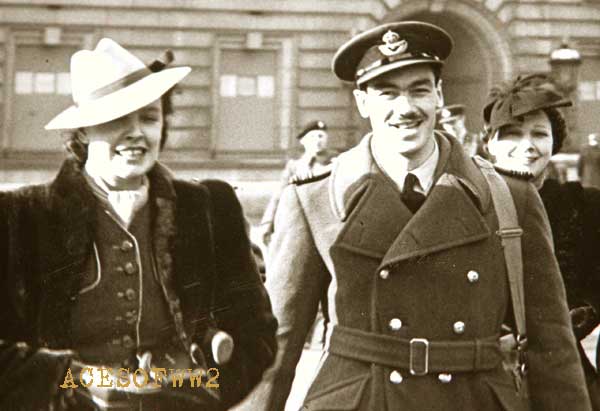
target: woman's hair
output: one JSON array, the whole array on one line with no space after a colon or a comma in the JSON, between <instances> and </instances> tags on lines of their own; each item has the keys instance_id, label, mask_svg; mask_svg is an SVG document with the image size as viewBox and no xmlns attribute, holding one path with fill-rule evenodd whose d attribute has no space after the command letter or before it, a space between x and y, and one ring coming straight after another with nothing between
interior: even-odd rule
<instances>
[{"instance_id":1,"label":"woman's hair","mask_svg":"<svg viewBox=\"0 0 600 411\"><path fill-rule=\"evenodd\" d=\"M542 110L547 116L550 122L553 142L552 151L553 155L560 151L564 142L568 135L568 131L566 121L562 113L556 108L552 107L543 109ZM498 130L494 130L489 127L485 129L482 140L486 145L495 133L501 133L503 126Z\"/></svg>"},{"instance_id":2,"label":"woman's hair","mask_svg":"<svg viewBox=\"0 0 600 411\"><path fill-rule=\"evenodd\" d=\"M70 157L76 160L81 166L87 161L88 149L88 145L85 141L85 131L83 127L75 130L65 130L62 134L64 140L63 144ZM173 113L172 95L174 88L172 88L160 97L163 116L163 125L161 130L160 147L161 151L164 147L168 138L169 120L169 115Z\"/></svg>"}]
</instances>

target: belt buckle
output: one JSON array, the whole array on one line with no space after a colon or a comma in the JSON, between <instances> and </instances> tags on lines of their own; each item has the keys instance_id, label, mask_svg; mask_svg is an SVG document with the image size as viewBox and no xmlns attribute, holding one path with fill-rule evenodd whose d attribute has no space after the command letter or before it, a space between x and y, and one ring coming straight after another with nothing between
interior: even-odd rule
<instances>
[{"instance_id":1,"label":"belt buckle","mask_svg":"<svg viewBox=\"0 0 600 411\"><path fill-rule=\"evenodd\" d=\"M410 374L416 376L423 376L428 373L429 351L429 341L424 338L412 338L409 343L410 350L409 351L409 366ZM424 352L424 360L421 367L415 367L415 352L419 349L419 345Z\"/></svg>"}]
</instances>

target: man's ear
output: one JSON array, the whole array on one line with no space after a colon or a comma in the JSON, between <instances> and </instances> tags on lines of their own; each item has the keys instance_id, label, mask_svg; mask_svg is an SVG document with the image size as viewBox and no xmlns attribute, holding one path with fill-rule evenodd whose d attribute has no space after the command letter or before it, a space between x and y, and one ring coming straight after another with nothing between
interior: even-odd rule
<instances>
[{"instance_id":1,"label":"man's ear","mask_svg":"<svg viewBox=\"0 0 600 411\"><path fill-rule=\"evenodd\" d=\"M436 86L436 92L438 99L437 108L440 108L444 106L444 99L442 89L442 81L443 80L439 79Z\"/></svg>"},{"instance_id":2,"label":"man's ear","mask_svg":"<svg viewBox=\"0 0 600 411\"><path fill-rule=\"evenodd\" d=\"M367 108L367 94L365 91L358 89L354 89L353 92L354 98L355 98L358 110L361 116L362 117L366 119L369 118L369 114Z\"/></svg>"}]
</instances>

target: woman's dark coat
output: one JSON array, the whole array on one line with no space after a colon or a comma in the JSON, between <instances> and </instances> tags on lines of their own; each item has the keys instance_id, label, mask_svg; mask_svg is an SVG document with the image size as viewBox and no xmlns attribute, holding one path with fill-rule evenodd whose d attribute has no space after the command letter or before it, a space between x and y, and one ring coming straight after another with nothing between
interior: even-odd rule
<instances>
[{"instance_id":1,"label":"woman's dark coat","mask_svg":"<svg viewBox=\"0 0 600 411\"><path fill-rule=\"evenodd\" d=\"M268 297L258 275L252 256L241 207L231 187L221 181L185 182L174 179L165 168L158 164L149 172L150 188L149 199L153 212L152 241L157 270L163 286L171 287L179 300L186 332L194 341L200 341L207 326L219 328L232 335L236 345L232 359L227 366L219 366L220 373L219 382L224 405L236 403L258 383L264 370L272 363L276 349L275 339L276 321L272 314ZM92 248L96 201L75 162L67 159L53 183L27 187L17 191L0 193L0 299L3 305L0 318L0 405L8 392L29 387L21 393L23 400L47 390L50 377L40 369L35 381L18 381L13 371L42 347L53 349L70 349L70 309Z\"/></svg>"},{"instance_id":2,"label":"woman's dark coat","mask_svg":"<svg viewBox=\"0 0 600 411\"><path fill-rule=\"evenodd\" d=\"M565 285L569 307L574 308L590 304L598 315L600 312L600 190L589 187L584 187L578 182L568 182L562 184L553 179L547 179L539 192L547 212L553 235L556 256L559 264ZM583 338L599 323L597 315L588 318L585 322L575 329L575 333L578 338ZM581 351L584 368L589 379L594 376L595 370ZM587 330L578 333L578 328Z\"/></svg>"}]
</instances>

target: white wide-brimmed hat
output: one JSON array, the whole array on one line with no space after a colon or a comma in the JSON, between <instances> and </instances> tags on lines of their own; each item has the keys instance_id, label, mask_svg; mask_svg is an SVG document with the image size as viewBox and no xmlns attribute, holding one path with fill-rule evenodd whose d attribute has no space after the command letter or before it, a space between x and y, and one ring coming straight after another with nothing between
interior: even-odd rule
<instances>
[{"instance_id":1,"label":"white wide-brimmed hat","mask_svg":"<svg viewBox=\"0 0 600 411\"><path fill-rule=\"evenodd\" d=\"M105 123L133 112L156 100L191 72L191 67L176 67L154 72L138 58L110 38L102 38L94 50L82 50L74 53L71 59L71 85L74 104L56 116L44 128L48 130L61 129L72 129Z\"/></svg>"}]
</instances>

